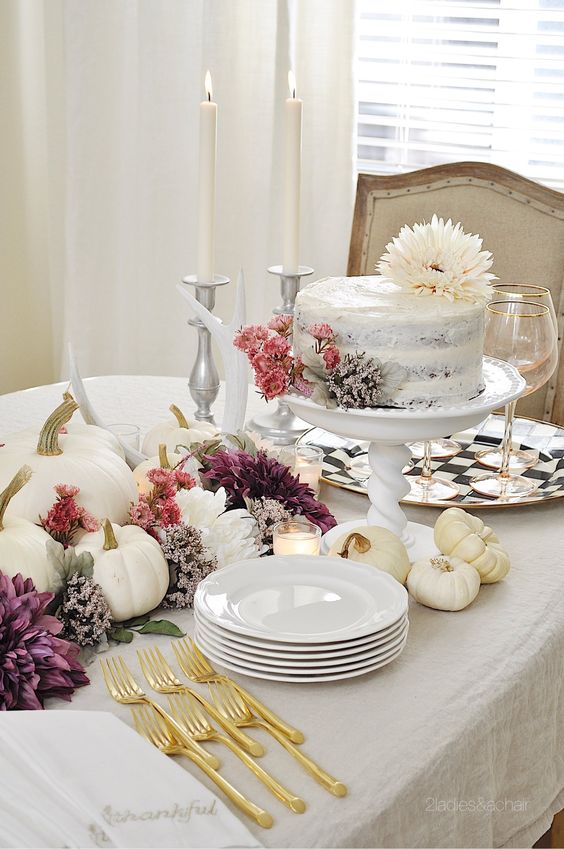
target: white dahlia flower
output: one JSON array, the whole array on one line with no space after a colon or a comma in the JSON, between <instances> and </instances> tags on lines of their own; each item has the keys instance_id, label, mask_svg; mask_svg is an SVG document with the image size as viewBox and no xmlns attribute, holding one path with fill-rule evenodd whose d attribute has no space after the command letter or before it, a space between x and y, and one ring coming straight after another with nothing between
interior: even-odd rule
<instances>
[{"instance_id":1,"label":"white dahlia flower","mask_svg":"<svg viewBox=\"0 0 564 849\"><path fill-rule=\"evenodd\" d=\"M198 486L188 490L180 490L175 496L181 512L182 522L200 530L204 543L217 557L219 568L240 560L258 557L260 552L257 545L258 527L254 518L246 509L226 510L226 492L223 487L214 492L207 491Z\"/></svg>"},{"instance_id":2,"label":"white dahlia flower","mask_svg":"<svg viewBox=\"0 0 564 849\"><path fill-rule=\"evenodd\" d=\"M488 272L493 262L491 252L481 250L483 241L479 236L463 233L461 222L454 225L450 219L446 222L434 214L430 223L414 224L413 228L405 225L397 236L386 247L387 252L381 258L375 269L403 288L412 290L418 295L440 295L451 301L460 300L477 303L487 301L491 293L490 282L496 277Z\"/></svg>"}]
</instances>

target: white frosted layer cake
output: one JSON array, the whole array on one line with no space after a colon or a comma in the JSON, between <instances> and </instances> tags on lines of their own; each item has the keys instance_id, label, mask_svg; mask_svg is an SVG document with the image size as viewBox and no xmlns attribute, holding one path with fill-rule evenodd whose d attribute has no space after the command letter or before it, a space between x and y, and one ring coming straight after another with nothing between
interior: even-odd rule
<instances>
[{"instance_id":1,"label":"white frosted layer cake","mask_svg":"<svg viewBox=\"0 0 564 849\"><path fill-rule=\"evenodd\" d=\"M337 344L342 354L361 352L385 362L396 362L406 370L406 378L391 398L381 401L389 406L406 407L460 404L476 396L482 390L482 367L484 332L484 305L434 296L423 297L402 289L382 276L362 277L329 277L311 283L297 294L294 325L294 348L296 355L312 346L312 337L304 331L312 323L326 322L335 330Z\"/></svg>"}]
</instances>

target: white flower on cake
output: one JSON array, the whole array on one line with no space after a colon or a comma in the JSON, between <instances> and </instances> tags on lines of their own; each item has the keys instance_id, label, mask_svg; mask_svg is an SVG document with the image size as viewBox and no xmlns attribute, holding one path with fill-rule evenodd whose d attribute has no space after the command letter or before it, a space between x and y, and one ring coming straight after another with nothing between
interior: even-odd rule
<instances>
[{"instance_id":1,"label":"white flower on cake","mask_svg":"<svg viewBox=\"0 0 564 849\"><path fill-rule=\"evenodd\" d=\"M180 490L175 497L181 511L182 522L200 530L204 544L215 554L220 568L240 560L258 557L260 553L257 545L258 527L256 521L246 509L226 510L226 490L222 487L215 492L207 491L198 486L188 490Z\"/></svg>"},{"instance_id":2,"label":"white flower on cake","mask_svg":"<svg viewBox=\"0 0 564 849\"><path fill-rule=\"evenodd\" d=\"M461 223L454 225L450 219L446 222L434 214L430 223L414 224L413 228L406 225L386 248L387 252L381 258L376 267L379 273L403 288L413 290L415 294L425 296L433 295L444 297L451 301L460 300L476 303L487 301L491 293L490 282L496 277L487 271L492 267L492 253L482 250L482 239L478 236L464 233Z\"/></svg>"}]
</instances>

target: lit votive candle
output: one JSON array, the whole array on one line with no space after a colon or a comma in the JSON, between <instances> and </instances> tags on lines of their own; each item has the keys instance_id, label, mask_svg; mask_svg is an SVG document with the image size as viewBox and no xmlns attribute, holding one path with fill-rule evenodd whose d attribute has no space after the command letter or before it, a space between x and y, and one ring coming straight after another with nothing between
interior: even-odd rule
<instances>
[{"instance_id":1,"label":"lit votive candle","mask_svg":"<svg viewBox=\"0 0 564 849\"><path fill-rule=\"evenodd\" d=\"M315 446L303 445L297 445L295 448L295 455L293 469L295 475L298 476L300 481L307 484L317 496L319 492L320 482L324 454L322 449Z\"/></svg>"},{"instance_id":2,"label":"lit votive candle","mask_svg":"<svg viewBox=\"0 0 564 849\"><path fill-rule=\"evenodd\" d=\"M277 523L273 530L273 555L296 555L300 554L311 555L319 555L320 547L321 530L318 526L305 520L293 519Z\"/></svg>"}]
</instances>

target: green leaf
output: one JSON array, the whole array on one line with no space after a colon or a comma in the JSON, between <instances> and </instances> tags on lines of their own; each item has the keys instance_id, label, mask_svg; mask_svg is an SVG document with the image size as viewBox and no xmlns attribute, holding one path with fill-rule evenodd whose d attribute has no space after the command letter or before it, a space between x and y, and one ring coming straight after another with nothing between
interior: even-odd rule
<instances>
[{"instance_id":1,"label":"green leaf","mask_svg":"<svg viewBox=\"0 0 564 849\"><path fill-rule=\"evenodd\" d=\"M139 629L138 633L145 634L160 634L178 637L185 636L185 633L173 623L167 620L153 620L149 621Z\"/></svg>"},{"instance_id":2,"label":"green leaf","mask_svg":"<svg viewBox=\"0 0 564 849\"><path fill-rule=\"evenodd\" d=\"M122 627L127 628L134 628L143 625L150 620L150 615L146 613L146 615L135 617L131 619L124 622L120 623Z\"/></svg>"},{"instance_id":3,"label":"green leaf","mask_svg":"<svg viewBox=\"0 0 564 849\"><path fill-rule=\"evenodd\" d=\"M65 550L62 545L54 540L51 539L46 541L46 550L48 559L53 566L54 576L50 589L57 595L64 592L68 582L74 573L87 577L92 577L94 564L92 555L88 552L83 552L78 556L73 546Z\"/></svg>"},{"instance_id":4,"label":"green leaf","mask_svg":"<svg viewBox=\"0 0 564 849\"><path fill-rule=\"evenodd\" d=\"M133 640L134 632L122 627L118 626L116 627L112 627L109 632L109 637L114 640L118 642L129 643Z\"/></svg>"}]
</instances>

